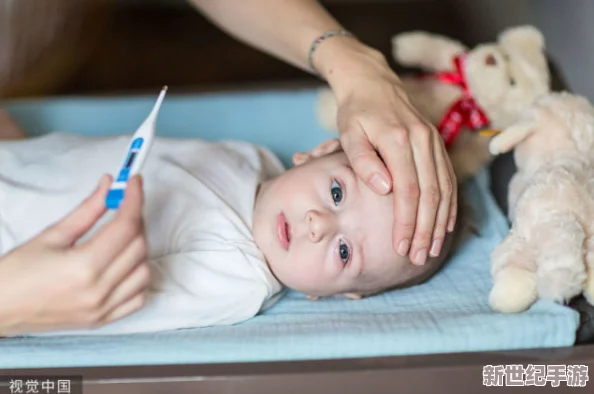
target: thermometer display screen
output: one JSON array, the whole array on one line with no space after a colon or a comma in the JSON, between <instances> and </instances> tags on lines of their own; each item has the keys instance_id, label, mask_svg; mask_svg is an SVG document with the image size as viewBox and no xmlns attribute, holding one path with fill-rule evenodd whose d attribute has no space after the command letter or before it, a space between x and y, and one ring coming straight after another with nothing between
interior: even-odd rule
<instances>
[{"instance_id":1,"label":"thermometer display screen","mask_svg":"<svg viewBox=\"0 0 594 394\"><path fill-rule=\"evenodd\" d=\"M132 165L137 154L137 152L131 152L131 153L127 162L125 168L130 168Z\"/></svg>"}]
</instances>

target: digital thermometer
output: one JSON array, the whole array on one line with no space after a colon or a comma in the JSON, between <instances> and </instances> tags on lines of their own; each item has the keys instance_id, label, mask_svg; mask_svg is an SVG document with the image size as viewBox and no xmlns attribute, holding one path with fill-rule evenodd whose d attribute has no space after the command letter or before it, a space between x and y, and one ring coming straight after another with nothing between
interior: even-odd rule
<instances>
[{"instance_id":1,"label":"digital thermometer","mask_svg":"<svg viewBox=\"0 0 594 394\"><path fill-rule=\"evenodd\" d=\"M114 181L106 197L105 204L108 209L118 209L124 198L126 188L128 181L131 177L139 172L151 147L154 136L155 136L156 122L159 111L167 90L167 86L164 86L151 112L134 134L128 148L122 164Z\"/></svg>"}]
</instances>

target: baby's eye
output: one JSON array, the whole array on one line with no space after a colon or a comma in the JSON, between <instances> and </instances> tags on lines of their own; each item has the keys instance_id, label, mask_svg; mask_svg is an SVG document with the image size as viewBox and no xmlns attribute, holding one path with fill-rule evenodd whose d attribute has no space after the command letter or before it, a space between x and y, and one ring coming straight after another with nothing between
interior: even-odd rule
<instances>
[{"instance_id":1,"label":"baby's eye","mask_svg":"<svg viewBox=\"0 0 594 394\"><path fill-rule=\"evenodd\" d=\"M339 205L342 200L343 196L343 193L342 188L339 183L335 180L333 180L331 187L331 193L333 201L335 205Z\"/></svg>"},{"instance_id":2,"label":"baby's eye","mask_svg":"<svg viewBox=\"0 0 594 394\"><path fill-rule=\"evenodd\" d=\"M341 240L339 242L339 251L340 257L343 263L343 264L347 264L349 260L350 255L349 246Z\"/></svg>"}]
</instances>

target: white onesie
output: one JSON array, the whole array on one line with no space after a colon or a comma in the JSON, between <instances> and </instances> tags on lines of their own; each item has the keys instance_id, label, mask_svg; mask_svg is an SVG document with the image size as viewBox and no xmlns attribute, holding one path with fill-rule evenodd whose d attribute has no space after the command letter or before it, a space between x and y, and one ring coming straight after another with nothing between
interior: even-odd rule
<instances>
[{"instance_id":1,"label":"white onesie","mask_svg":"<svg viewBox=\"0 0 594 394\"><path fill-rule=\"evenodd\" d=\"M152 285L147 301L143 309L121 320L93 330L65 331L33 335L97 335L144 332L239 323L253 317L279 297L282 288L269 269L251 234L253 210L258 183L281 173L284 169L279 160L268 150L249 143L236 141L211 142L195 139L170 139L156 138L142 170L145 198L144 216L152 270ZM95 189L102 174L117 172L130 141L130 135L101 138L52 133L45 136L22 141L0 142L0 255L32 238L49 225L63 218ZM89 234L101 227L101 222Z\"/></svg>"}]
</instances>

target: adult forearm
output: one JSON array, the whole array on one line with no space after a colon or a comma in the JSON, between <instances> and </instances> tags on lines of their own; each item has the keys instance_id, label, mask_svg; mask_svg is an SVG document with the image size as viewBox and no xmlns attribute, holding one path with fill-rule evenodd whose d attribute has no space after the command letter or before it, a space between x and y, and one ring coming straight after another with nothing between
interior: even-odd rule
<instances>
[{"instance_id":1,"label":"adult forearm","mask_svg":"<svg viewBox=\"0 0 594 394\"><path fill-rule=\"evenodd\" d=\"M316 0L189 0L211 20L223 30L238 39L258 49L304 70L311 71L308 62L308 55L312 42L326 31L343 28L339 23ZM337 81L346 79L356 71L362 61L372 60L384 66L383 57L377 52L350 37L335 36L325 41L317 47L313 57L315 68L330 84L342 84Z\"/></svg>"},{"instance_id":2,"label":"adult forearm","mask_svg":"<svg viewBox=\"0 0 594 394\"><path fill-rule=\"evenodd\" d=\"M25 138L26 136L19 126L14 122L6 112L0 109L0 140L19 139Z\"/></svg>"},{"instance_id":3,"label":"adult forearm","mask_svg":"<svg viewBox=\"0 0 594 394\"><path fill-rule=\"evenodd\" d=\"M323 32L332 29L342 28L339 24L316 0L190 0L197 8L222 29L241 41L305 70L308 70L307 54L312 41Z\"/></svg>"}]
</instances>

